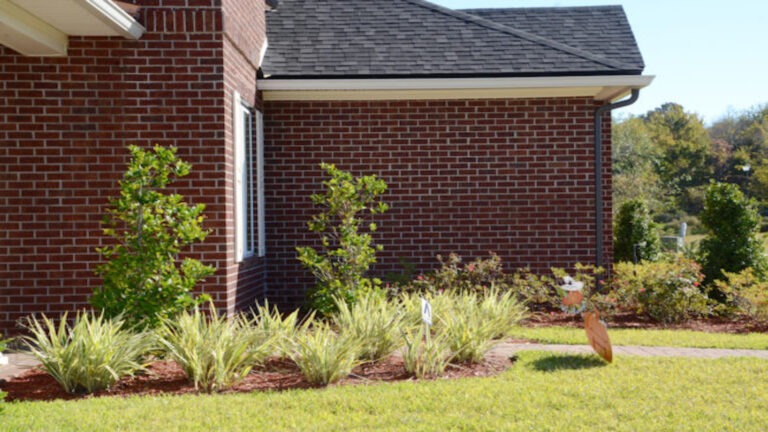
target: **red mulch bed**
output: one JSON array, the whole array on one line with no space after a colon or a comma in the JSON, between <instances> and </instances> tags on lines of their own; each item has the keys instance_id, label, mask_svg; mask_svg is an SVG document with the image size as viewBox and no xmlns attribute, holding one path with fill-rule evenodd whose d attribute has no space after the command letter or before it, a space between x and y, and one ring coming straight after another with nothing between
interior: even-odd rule
<instances>
[{"instance_id":1,"label":"red mulch bed","mask_svg":"<svg viewBox=\"0 0 768 432\"><path fill-rule=\"evenodd\" d=\"M8 393L7 401L36 401L85 399L96 397L170 394L174 395L199 393L186 378L181 368L173 362L159 361L149 365L147 373L121 380L113 388L89 395L83 394L70 394L64 391L56 381L43 371L34 369L4 383L0 383L0 389ZM243 393L257 391L277 391L317 387L307 382L297 366L290 361L274 359L259 368L254 370L242 381L233 387L220 393ZM362 365L355 368L352 375L333 385L366 385L384 382L415 380L412 376L406 373L401 359L393 356L382 361ZM491 376L500 373L511 365L510 359L494 357L488 357L482 364L450 365L445 374L438 379Z\"/></svg>"},{"instance_id":2,"label":"red mulch bed","mask_svg":"<svg viewBox=\"0 0 768 432\"><path fill-rule=\"evenodd\" d=\"M185 377L183 371L173 362L159 361L150 365L147 373L121 380L113 388L90 395L68 394L47 374L39 370L31 370L15 378L0 384L0 389L8 393L7 400L67 400L109 396L120 397L136 395L181 394L199 394ZM606 319L609 328L628 328L651 329L667 328L736 334L754 332L768 332L768 323L760 324L746 318L694 320L685 323L663 326L645 317L629 313L619 313ZM307 382L295 364L289 361L276 359L253 371L241 382L222 393L241 393L257 391L277 391L316 387ZM356 368L351 376L333 385L363 385L416 379L405 372L401 359L393 356L380 362L365 364ZM488 356L482 364L452 365L440 379L490 376L500 373L511 365L510 359ZM584 324L582 316L556 312L534 314L523 323L535 327L550 326L566 326L582 328Z\"/></svg>"}]
</instances>

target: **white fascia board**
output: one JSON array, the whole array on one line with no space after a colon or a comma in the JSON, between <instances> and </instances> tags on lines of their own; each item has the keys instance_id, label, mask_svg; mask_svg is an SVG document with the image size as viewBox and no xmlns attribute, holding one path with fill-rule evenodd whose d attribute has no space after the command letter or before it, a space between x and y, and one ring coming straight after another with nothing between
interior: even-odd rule
<instances>
[{"instance_id":1,"label":"white fascia board","mask_svg":"<svg viewBox=\"0 0 768 432\"><path fill-rule=\"evenodd\" d=\"M0 44L5 45L24 55L39 56L66 56L68 47L68 36L47 23L12 3L5 1L0 1Z\"/></svg>"},{"instance_id":2,"label":"white fascia board","mask_svg":"<svg viewBox=\"0 0 768 432\"><path fill-rule=\"evenodd\" d=\"M381 79L321 79L313 80L267 79L259 80L258 87L263 93L265 100L320 100L325 99L338 100L425 99L504 98L559 97L591 96L598 100L615 100L633 89L644 88L652 82L654 76L628 75L611 76L539 77L504 78L429 78Z\"/></svg>"},{"instance_id":3,"label":"white fascia board","mask_svg":"<svg viewBox=\"0 0 768 432\"><path fill-rule=\"evenodd\" d=\"M135 20L124 10L116 4L109 0L78 0L76 1L88 10L98 19L124 37L128 39L138 39L145 33L145 28Z\"/></svg>"}]
</instances>

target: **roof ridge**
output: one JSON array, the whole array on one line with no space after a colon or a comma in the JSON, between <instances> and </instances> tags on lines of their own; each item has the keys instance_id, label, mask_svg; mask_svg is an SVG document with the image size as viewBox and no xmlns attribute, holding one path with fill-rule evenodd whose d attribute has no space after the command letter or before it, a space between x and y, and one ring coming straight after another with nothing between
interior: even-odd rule
<instances>
[{"instance_id":1,"label":"roof ridge","mask_svg":"<svg viewBox=\"0 0 768 432\"><path fill-rule=\"evenodd\" d=\"M596 54L561 43L548 38L533 34L529 32L506 26L484 18L438 5L425 0L403 0L414 5L430 9L448 16L466 21L497 31L509 34L561 51L598 63L621 70L629 70L634 68L630 65L610 60Z\"/></svg>"}]
</instances>

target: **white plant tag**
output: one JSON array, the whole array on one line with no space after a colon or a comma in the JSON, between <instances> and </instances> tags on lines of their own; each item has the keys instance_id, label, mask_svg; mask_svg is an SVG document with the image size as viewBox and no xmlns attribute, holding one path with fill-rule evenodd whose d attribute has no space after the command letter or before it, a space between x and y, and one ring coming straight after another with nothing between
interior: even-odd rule
<instances>
[{"instance_id":1,"label":"white plant tag","mask_svg":"<svg viewBox=\"0 0 768 432\"><path fill-rule=\"evenodd\" d=\"M421 306L422 316L422 322L428 326L432 326L432 310L431 305L426 299L422 298L421 299L422 308Z\"/></svg>"}]
</instances>

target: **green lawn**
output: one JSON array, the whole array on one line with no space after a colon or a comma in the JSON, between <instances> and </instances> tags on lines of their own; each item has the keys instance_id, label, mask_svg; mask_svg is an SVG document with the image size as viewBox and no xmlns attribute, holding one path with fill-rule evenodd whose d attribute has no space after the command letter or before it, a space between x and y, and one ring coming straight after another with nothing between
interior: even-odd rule
<instances>
[{"instance_id":1,"label":"green lawn","mask_svg":"<svg viewBox=\"0 0 768 432\"><path fill-rule=\"evenodd\" d=\"M768 429L768 361L744 358L718 360L620 357L608 366L593 356L578 356L525 351L509 371L497 377L413 382L379 385L335 387L326 389L234 395L89 399L75 402L29 403L7 403L0 427L4 431L68 431L119 430L123 431L296 430L304 431L429 430L524 430L547 431L641 430L738 431Z\"/></svg>"},{"instance_id":2,"label":"green lawn","mask_svg":"<svg viewBox=\"0 0 768 432\"><path fill-rule=\"evenodd\" d=\"M695 234L693 235L687 235L684 240L686 245L689 245L694 243L698 243L706 237L704 234ZM762 240L767 251L768 249L768 233L759 233L758 235Z\"/></svg>"},{"instance_id":3,"label":"green lawn","mask_svg":"<svg viewBox=\"0 0 768 432\"><path fill-rule=\"evenodd\" d=\"M755 349L768 349L768 334L762 333L738 334L710 333L685 330L649 330L627 329L609 329L608 330L612 344L617 345L657 346L702 348ZM584 329L580 328L558 327L548 327L536 328L520 327L511 335L516 338L523 338L551 344L564 344L575 345L588 343Z\"/></svg>"}]
</instances>

